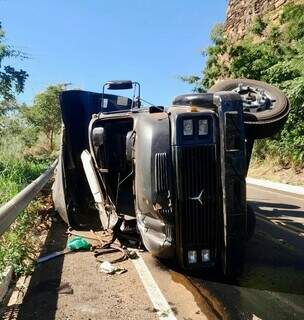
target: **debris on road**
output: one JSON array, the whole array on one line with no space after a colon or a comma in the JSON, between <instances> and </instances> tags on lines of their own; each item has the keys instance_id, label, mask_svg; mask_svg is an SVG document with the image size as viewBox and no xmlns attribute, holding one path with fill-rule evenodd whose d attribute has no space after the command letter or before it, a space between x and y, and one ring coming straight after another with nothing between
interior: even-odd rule
<instances>
[{"instance_id":1,"label":"debris on road","mask_svg":"<svg viewBox=\"0 0 304 320\"><path fill-rule=\"evenodd\" d=\"M121 274L126 272L128 271L124 268L122 268L115 266L108 261L104 261L104 262L100 264L99 271L104 273L113 275L114 274Z\"/></svg>"},{"instance_id":2,"label":"debris on road","mask_svg":"<svg viewBox=\"0 0 304 320\"><path fill-rule=\"evenodd\" d=\"M67 248L72 251L81 250L89 251L91 247L91 244L82 237L78 236L75 237L70 239L69 239L67 244Z\"/></svg>"},{"instance_id":3,"label":"debris on road","mask_svg":"<svg viewBox=\"0 0 304 320\"><path fill-rule=\"evenodd\" d=\"M69 253L80 250L89 251L92 245L83 238L79 236L78 236L68 240L67 246L64 250L60 251L53 252L42 257L37 260L37 263L40 263L48 261L56 257Z\"/></svg>"},{"instance_id":4,"label":"debris on road","mask_svg":"<svg viewBox=\"0 0 304 320\"><path fill-rule=\"evenodd\" d=\"M105 261L98 258L100 255L109 254L117 252L122 254L118 257L108 262L115 263L123 261L128 259L133 259L137 258L137 254L135 251L129 250L121 244L118 240L115 235L107 231L103 231L102 235L98 234L91 229L89 234L85 233L81 233L73 230L70 227L67 231L67 234L74 236L68 240L67 244L67 248L61 251L51 253L43 257L39 258L37 262L40 263L50 260L58 256L71 252L81 250L88 251L92 248L94 251L94 255L97 259L98 262L103 262ZM86 239L92 240L89 243ZM94 244L95 240L98 244Z\"/></svg>"},{"instance_id":5,"label":"debris on road","mask_svg":"<svg viewBox=\"0 0 304 320\"><path fill-rule=\"evenodd\" d=\"M91 229L90 233L87 231L77 231L73 230L70 226L66 232L66 234L75 236L79 236L83 238L85 238L91 240L98 241L97 235L96 234L92 234L92 230Z\"/></svg>"},{"instance_id":6,"label":"debris on road","mask_svg":"<svg viewBox=\"0 0 304 320\"><path fill-rule=\"evenodd\" d=\"M104 262L104 260L100 260L98 257L101 255L118 252L121 252L121 256L117 258L115 258L110 261L111 263L115 263L124 261L128 259L136 259L138 256L136 252L136 251L129 250L126 248L121 246L114 243L108 243L94 250L94 254L98 262Z\"/></svg>"},{"instance_id":7,"label":"debris on road","mask_svg":"<svg viewBox=\"0 0 304 320\"><path fill-rule=\"evenodd\" d=\"M64 283L63 283L59 286L58 291L59 294L73 294L74 292L73 288L71 287L70 283L66 282Z\"/></svg>"},{"instance_id":8,"label":"debris on road","mask_svg":"<svg viewBox=\"0 0 304 320\"><path fill-rule=\"evenodd\" d=\"M137 252L133 250L129 250L127 249L128 258L131 259L137 259L138 257L138 256Z\"/></svg>"},{"instance_id":9,"label":"debris on road","mask_svg":"<svg viewBox=\"0 0 304 320\"><path fill-rule=\"evenodd\" d=\"M65 249L61 251L59 251L53 252L42 257L37 260L37 263L40 263L48 261L56 257L72 252L72 250L65 248L67 249Z\"/></svg>"},{"instance_id":10,"label":"debris on road","mask_svg":"<svg viewBox=\"0 0 304 320\"><path fill-rule=\"evenodd\" d=\"M117 257L116 257L111 260L107 259L110 263L114 263L121 262L128 259L128 258L133 259L137 257L136 252L131 251L126 248L121 242L118 238L116 233L111 230L98 231L98 232L91 230L88 232L83 232L75 231L70 228L66 231L70 235L74 235L78 237L85 238L91 240L91 246L94 252L94 255L98 262L104 262L104 260L99 258L99 256L107 254L118 253L122 253Z\"/></svg>"}]
</instances>

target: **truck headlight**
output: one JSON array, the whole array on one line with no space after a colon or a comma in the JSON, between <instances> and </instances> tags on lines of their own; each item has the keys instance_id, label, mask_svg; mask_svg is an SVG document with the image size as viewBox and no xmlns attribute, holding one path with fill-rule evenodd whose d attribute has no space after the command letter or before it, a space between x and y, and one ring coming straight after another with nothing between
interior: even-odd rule
<instances>
[{"instance_id":1,"label":"truck headlight","mask_svg":"<svg viewBox=\"0 0 304 320\"><path fill-rule=\"evenodd\" d=\"M189 119L185 120L183 120L183 134L186 136L193 135L193 120Z\"/></svg>"},{"instance_id":2,"label":"truck headlight","mask_svg":"<svg viewBox=\"0 0 304 320\"><path fill-rule=\"evenodd\" d=\"M210 260L210 250L208 249L203 249L201 252L202 263L203 262L209 262Z\"/></svg>"},{"instance_id":3,"label":"truck headlight","mask_svg":"<svg viewBox=\"0 0 304 320\"><path fill-rule=\"evenodd\" d=\"M190 264L197 263L197 252L195 250L191 250L189 251L188 252L188 263Z\"/></svg>"},{"instance_id":4,"label":"truck headlight","mask_svg":"<svg viewBox=\"0 0 304 320\"><path fill-rule=\"evenodd\" d=\"M206 119L200 119L199 122L199 133L200 137L202 135L208 135L208 120Z\"/></svg>"}]
</instances>

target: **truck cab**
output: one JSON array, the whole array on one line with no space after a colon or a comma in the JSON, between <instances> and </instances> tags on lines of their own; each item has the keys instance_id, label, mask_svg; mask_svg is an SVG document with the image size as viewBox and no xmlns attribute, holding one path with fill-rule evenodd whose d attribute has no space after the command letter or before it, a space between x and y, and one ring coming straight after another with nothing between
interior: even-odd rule
<instances>
[{"instance_id":1,"label":"truck cab","mask_svg":"<svg viewBox=\"0 0 304 320\"><path fill-rule=\"evenodd\" d=\"M132 216L136 223L136 229L146 249L155 256L166 259L176 259L185 270L203 270L220 265L225 275L233 275L241 271L245 243L254 228L251 210L247 210L246 199L246 178L254 138L246 132L247 119L244 110L244 100L239 92L231 91L223 91L200 94L189 94L176 97L170 107L155 106L141 107L140 86L137 82L127 81L110 81L105 84L101 94L79 91L66 91L62 93L61 104L64 123L59 167L54 187L54 199L56 207L63 218L70 225L77 225L77 214L85 215L88 207L93 203L95 213L99 218L101 228L121 232L123 223ZM105 93L105 89L113 90L134 89L132 98Z\"/></svg>"}]
</instances>

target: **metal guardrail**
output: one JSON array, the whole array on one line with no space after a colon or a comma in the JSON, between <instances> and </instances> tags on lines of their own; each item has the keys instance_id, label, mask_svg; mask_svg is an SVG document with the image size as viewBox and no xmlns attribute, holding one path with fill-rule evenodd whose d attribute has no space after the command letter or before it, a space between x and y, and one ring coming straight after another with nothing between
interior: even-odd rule
<instances>
[{"instance_id":1,"label":"metal guardrail","mask_svg":"<svg viewBox=\"0 0 304 320\"><path fill-rule=\"evenodd\" d=\"M4 233L15 220L21 211L28 206L28 205L45 185L49 180L53 174L59 160L55 160L48 170L47 170L9 201L0 207L0 237Z\"/></svg>"}]
</instances>

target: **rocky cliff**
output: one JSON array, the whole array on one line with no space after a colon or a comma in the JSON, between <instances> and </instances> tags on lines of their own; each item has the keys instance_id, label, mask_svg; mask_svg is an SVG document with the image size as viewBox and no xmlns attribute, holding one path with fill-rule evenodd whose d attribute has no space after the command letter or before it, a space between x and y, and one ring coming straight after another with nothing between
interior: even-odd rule
<instances>
[{"instance_id":1,"label":"rocky cliff","mask_svg":"<svg viewBox=\"0 0 304 320\"><path fill-rule=\"evenodd\" d=\"M281 0L229 0L228 3L226 20L225 29L226 34L230 39L235 40L241 39L245 34L248 27L254 19L258 16L264 17L265 15L270 16L271 20L276 20L279 18L279 14L283 6L284 5L289 2L302 2L304 1Z\"/></svg>"}]
</instances>

